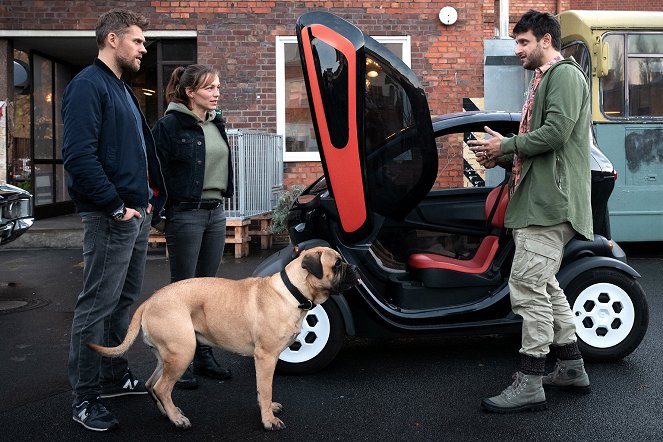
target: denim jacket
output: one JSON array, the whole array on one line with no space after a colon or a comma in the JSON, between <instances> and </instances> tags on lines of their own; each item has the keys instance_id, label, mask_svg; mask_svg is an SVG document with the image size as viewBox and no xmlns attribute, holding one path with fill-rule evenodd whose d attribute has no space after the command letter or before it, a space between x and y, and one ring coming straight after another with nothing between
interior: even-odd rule
<instances>
[{"instance_id":1,"label":"denim jacket","mask_svg":"<svg viewBox=\"0 0 663 442\"><path fill-rule=\"evenodd\" d=\"M68 190L78 212L99 211L110 214L123 205L132 208L146 208L150 202L155 213L160 213L166 199L166 192L154 141L144 116L141 114L143 137L146 145L144 152L140 135L137 130L135 117L126 97L127 90L139 110L139 105L131 89L121 80L100 60L96 59L94 63L81 71L68 85L63 96L62 116L64 125L63 148L64 167L68 174ZM148 173L153 196L149 201ZM158 216L152 219L158 223Z\"/></svg>"},{"instance_id":2,"label":"denim jacket","mask_svg":"<svg viewBox=\"0 0 663 442\"><path fill-rule=\"evenodd\" d=\"M157 147L157 153L160 158L169 198L174 201L199 201L202 195L205 169L205 141L203 130L194 117L177 111L171 111L158 120L152 131ZM233 174L231 154L229 150L228 161L228 183L224 197L230 197L234 194ZM212 122L216 126L223 138L230 147L223 120L218 114Z\"/></svg>"}]
</instances>

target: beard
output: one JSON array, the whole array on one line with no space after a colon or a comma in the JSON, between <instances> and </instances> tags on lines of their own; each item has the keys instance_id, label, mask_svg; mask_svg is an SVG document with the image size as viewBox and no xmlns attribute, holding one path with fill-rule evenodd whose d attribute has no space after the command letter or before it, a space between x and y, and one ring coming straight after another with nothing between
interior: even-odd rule
<instances>
[{"instance_id":1,"label":"beard","mask_svg":"<svg viewBox=\"0 0 663 442\"><path fill-rule=\"evenodd\" d=\"M543 65L544 56L540 46L536 45L538 46L524 59L523 67L528 70L534 70L539 67Z\"/></svg>"},{"instance_id":2,"label":"beard","mask_svg":"<svg viewBox=\"0 0 663 442\"><path fill-rule=\"evenodd\" d=\"M140 64L136 58L132 57L118 56L117 59L117 65L119 66L123 73L134 73L138 72L140 68Z\"/></svg>"}]
</instances>

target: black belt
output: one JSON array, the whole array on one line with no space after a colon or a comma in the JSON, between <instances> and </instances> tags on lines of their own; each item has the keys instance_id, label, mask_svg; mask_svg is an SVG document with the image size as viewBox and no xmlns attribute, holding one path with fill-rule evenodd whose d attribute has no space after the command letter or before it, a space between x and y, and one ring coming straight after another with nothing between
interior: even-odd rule
<instances>
[{"instance_id":1,"label":"black belt","mask_svg":"<svg viewBox=\"0 0 663 442\"><path fill-rule=\"evenodd\" d=\"M213 210L219 208L223 204L223 200L215 199L204 199L197 202L182 202L172 201L171 204L174 207L185 210L201 209L208 210Z\"/></svg>"}]
</instances>

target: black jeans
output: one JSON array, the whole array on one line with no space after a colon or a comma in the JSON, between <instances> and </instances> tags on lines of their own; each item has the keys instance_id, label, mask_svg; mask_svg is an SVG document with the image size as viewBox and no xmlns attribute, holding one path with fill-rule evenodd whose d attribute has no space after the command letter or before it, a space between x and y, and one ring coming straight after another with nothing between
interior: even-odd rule
<instances>
[{"instance_id":1,"label":"black jeans","mask_svg":"<svg viewBox=\"0 0 663 442\"><path fill-rule=\"evenodd\" d=\"M147 250L147 243L152 216L141 209L142 217L118 222L101 212L92 212L82 215L84 231L83 248L84 271L83 288L76 302L72 326L69 360L69 378L73 391L74 403L94 398L100 394L100 383L111 383L120 379L124 374L128 364L126 357L106 358L87 348L86 343L96 343L106 346L118 346L125 337L130 319L130 308L141 293Z\"/></svg>"},{"instance_id":2,"label":"black jeans","mask_svg":"<svg viewBox=\"0 0 663 442\"><path fill-rule=\"evenodd\" d=\"M181 210L175 207L168 210L165 233L170 265L171 282L194 277L215 277L220 264L225 244L226 230L226 218L224 208L222 204L218 208L210 210L204 209Z\"/></svg>"}]
</instances>

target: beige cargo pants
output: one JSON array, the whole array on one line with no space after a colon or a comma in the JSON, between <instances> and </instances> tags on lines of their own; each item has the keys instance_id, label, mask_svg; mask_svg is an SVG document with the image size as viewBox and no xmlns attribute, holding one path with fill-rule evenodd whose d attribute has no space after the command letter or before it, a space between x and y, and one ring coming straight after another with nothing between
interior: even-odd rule
<instances>
[{"instance_id":1,"label":"beige cargo pants","mask_svg":"<svg viewBox=\"0 0 663 442\"><path fill-rule=\"evenodd\" d=\"M523 318L521 348L519 353L534 357L543 357L548 354L550 345L565 345L576 341L573 315L566 297L555 276L560 267L566 243L574 236L575 232L568 222L552 226L533 226L512 230L515 244L515 253L509 281L512 310Z\"/></svg>"}]
</instances>

